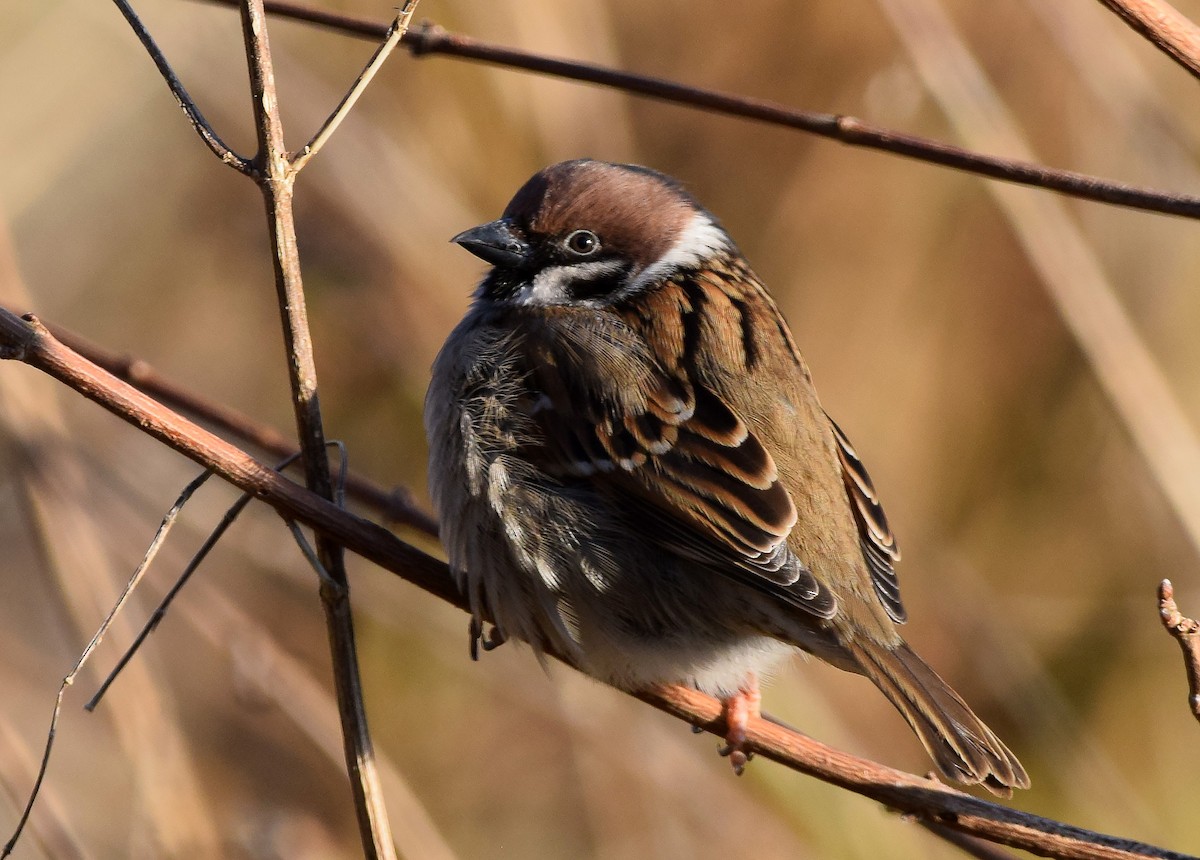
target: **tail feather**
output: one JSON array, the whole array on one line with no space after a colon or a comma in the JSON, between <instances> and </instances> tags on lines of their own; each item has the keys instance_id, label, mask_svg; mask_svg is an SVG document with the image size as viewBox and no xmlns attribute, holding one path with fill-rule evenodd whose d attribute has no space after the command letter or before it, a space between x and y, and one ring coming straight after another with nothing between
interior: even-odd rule
<instances>
[{"instance_id":1,"label":"tail feather","mask_svg":"<svg viewBox=\"0 0 1200 860\"><path fill-rule=\"evenodd\" d=\"M1012 788L1029 788L1030 782L1024 768L1004 744L970 709L959 695L904 643L894 648L864 639L843 644L854 657L862 672L875 683L905 718L935 762L942 776L967 784L981 783L992 792L1002 796L1011 796Z\"/></svg>"}]
</instances>

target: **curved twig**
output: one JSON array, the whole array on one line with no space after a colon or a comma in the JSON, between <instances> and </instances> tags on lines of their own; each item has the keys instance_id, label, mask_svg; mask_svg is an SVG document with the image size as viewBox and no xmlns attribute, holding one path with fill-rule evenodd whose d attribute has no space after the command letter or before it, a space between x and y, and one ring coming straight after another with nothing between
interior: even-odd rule
<instances>
[{"instance_id":1,"label":"curved twig","mask_svg":"<svg viewBox=\"0 0 1200 860\"><path fill-rule=\"evenodd\" d=\"M149 54L193 128L207 146L222 162L246 175L251 175L253 168L249 160L233 151L219 136L200 111L135 12L126 0L113 0Z\"/></svg>"},{"instance_id":2,"label":"curved twig","mask_svg":"<svg viewBox=\"0 0 1200 860\"><path fill-rule=\"evenodd\" d=\"M1173 586L1169 579L1164 579L1159 586L1158 593L1160 617L1164 627L1179 644L1182 651L1189 688L1189 705L1195 717L1200 721L1200 621L1183 616L1180 612L1174 599Z\"/></svg>"}]
</instances>

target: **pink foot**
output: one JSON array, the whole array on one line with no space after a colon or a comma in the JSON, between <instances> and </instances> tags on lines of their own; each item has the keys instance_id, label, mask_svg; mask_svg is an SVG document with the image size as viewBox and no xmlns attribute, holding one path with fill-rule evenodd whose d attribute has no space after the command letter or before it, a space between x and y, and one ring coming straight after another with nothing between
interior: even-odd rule
<instances>
[{"instance_id":1,"label":"pink foot","mask_svg":"<svg viewBox=\"0 0 1200 860\"><path fill-rule=\"evenodd\" d=\"M722 701L726 730L725 736L726 746L720 750L720 755L728 757L735 773L741 775L752 753L745 750L747 725L751 718L759 719L761 711L761 694L758 687L757 678L752 672L736 694Z\"/></svg>"}]
</instances>

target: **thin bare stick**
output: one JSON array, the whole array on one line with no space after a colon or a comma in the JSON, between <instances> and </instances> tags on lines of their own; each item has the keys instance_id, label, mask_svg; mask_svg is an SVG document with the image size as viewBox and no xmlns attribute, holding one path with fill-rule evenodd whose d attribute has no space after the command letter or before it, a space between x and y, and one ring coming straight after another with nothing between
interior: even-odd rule
<instances>
[{"instance_id":1,"label":"thin bare stick","mask_svg":"<svg viewBox=\"0 0 1200 860\"><path fill-rule=\"evenodd\" d=\"M162 520L140 563L133 573L111 609L79 656L74 665L63 679L57 692L41 760L34 783L22 813L11 837L0 852L0 858L8 857L17 843L30 815L44 780L56 735L58 722L65 694L98 646L155 558L182 508L191 497L212 475L212 471L205 471L186 486Z\"/></svg>"},{"instance_id":2,"label":"thin bare stick","mask_svg":"<svg viewBox=\"0 0 1200 860\"><path fill-rule=\"evenodd\" d=\"M319 401L316 368L303 288L292 204L296 173L286 149L262 0L243 0L241 10L246 56L250 71L252 103L259 148L254 160L255 177L265 201L279 310L281 316L296 425L307 487L322 498L333 501L334 494ZM392 860L396 856L367 723L342 544L319 533L316 546L321 568L329 574L319 589L330 645L336 694L342 723L343 745L362 845L368 860Z\"/></svg>"},{"instance_id":3,"label":"thin bare stick","mask_svg":"<svg viewBox=\"0 0 1200 860\"><path fill-rule=\"evenodd\" d=\"M1126 23L1195 76L1200 78L1200 28L1164 0L1099 0L1102 4L1122 18Z\"/></svg>"},{"instance_id":4,"label":"thin bare stick","mask_svg":"<svg viewBox=\"0 0 1200 860\"><path fill-rule=\"evenodd\" d=\"M1160 617L1163 625L1171 636L1178 642L1183 653L1185 668L1189 689L1189 705L1195 717L1200 721L1200 621L1181 615L1174 599L1173 586L1169 579L1163 579L1158 590Z\"/></svg>"},{"instance_id":5,"label":"thin bare stick","mask_svg":"<svg viewBox=\"0 0 1200 860\"><path fill-rule=\"evenodd\" d=\"M72 331L44 319L44 324L54 337L76 352L123 380L152 395L157 400L182 411L276 457L290 460L298 454L299 448L278 430L226 405L205 398L161 373L143 359L103 348ZM410 489L400 486L388 489L362 475L343 470L338 474L351 498L375 509L386 522L406 525L433 537L438 536L438 527L433 517L417 505Z\"/></svg>"},{"instance_id":6,"label":"thin bare stick","mask_svg":"<svg viewBox=\"0 0 1200 860\"><path fill-rule=\"evenodd\" d=\"M343 99L312 138L292 159L292 172L299 172L325 144L355 104L384 62L408 31L418 0L407 0L384 35L383 40Z\"/></svg>"},{"instance_id":7,"label":"thin bare stick","mask_svg":"<svg viewBox=\"0 0 1200 860\"><path fill-rule=\"evenodd\" d=\"M140 631L89 701L84 705L84 709L90 712L96 708L111 685L165 616L170 605L196 570L253 498L250 494L243 494L226 512L222 519L192 557L172 587L162 599ZM212 473L205 472L206 477Z\"/></svg>"},{"instance_id":8,"label":"thin bare stick","mask_svg":"<svg viewBox=\"0 0 1200 860\"><path fill-rule=\"evenodd\" d=\"M1045 188L1083 199L1196 219L1200 217L1200 196L1156 190L1073 171L1050 168L1028 161L981 154L943 142L893 130L854 117L799 110L768 100L743 97L582 62L560 59L482 41L429 24L422 24L405 35L403 42L415 57L442 55L589 83L647 97L817 134L853 146L874 149L1012 183ZM292 3L268 0L265 7L274 14L324 26L358 37L378 39L387 31L386 25L365 19L334 14ZM222 5L235 5L239 0L207 0Z\"/></svg>"},{"instance_id":9,"label":"thin bare stick","mask_svg":"<svg viewBox=\"0 0 1200 860\"><path fill-rule=\"evenodd\" d=\"M296 521L290 518L285 518L285 523L291 532L294 540L301 551L322 582L335 589L339 587L339 583L334 580L324 568L316 551L304 535Z\"/></svg>"},{"instance_id":10,"label":"thin bare stick","mask_svg":"<svg viewBox=\"0 0 1200 860\"><path fill-rule=\"evenodd\" d=\"M0 309L0 358L17 359L52 376L128 422L278 510L464 611L468 602L457 589L445 564L400 540L385 529L360 518L296 484L215 435L170 410L58 343L34 318L20 319ZM790 768L875 799L903 813L937 822L955 830L1053 858L1162 858L1188 860L1187 855L1086 830L1005 807L831 748L795 731L764 720L751 720L747 742L753 750ZM637 695L642 701L721 737L724 733L721 704L705 694L679 687L663 687Z\"/></svg>"},{"instance_id":11,"label":"thin bare stick","mask_svg":"<svg viewBox=\"0 0 1200 860\"><path fill-rule=\"evenodd\" d=\"M208 147L222 162L244 174L250 175L252 169L249 161L236 153L221 139L198 108L149 33L126 0L113 0L149 54L193 128Z\"/></svg>"}]
</instances>

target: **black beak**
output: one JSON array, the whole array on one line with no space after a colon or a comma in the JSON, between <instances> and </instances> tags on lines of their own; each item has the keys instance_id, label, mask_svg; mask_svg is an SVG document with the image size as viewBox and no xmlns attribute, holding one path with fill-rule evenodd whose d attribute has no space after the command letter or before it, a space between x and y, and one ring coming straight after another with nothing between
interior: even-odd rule
<instances>
[{"instance_id":1,"label":"black beak","mask_svg":"<svg viewBox=\"0 0 1200 860\"><path fill-rule=\"evenodd\" d=\"M469 229L455 236L451 241L458 244L481 259L496 266L511 268L518 267L527 261L530 254L530 246L514 231L512 226L507 220L501 219Z\"/></svg>"}]
</instances>

